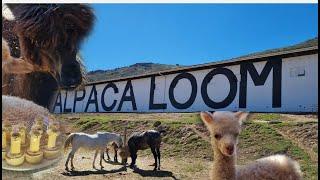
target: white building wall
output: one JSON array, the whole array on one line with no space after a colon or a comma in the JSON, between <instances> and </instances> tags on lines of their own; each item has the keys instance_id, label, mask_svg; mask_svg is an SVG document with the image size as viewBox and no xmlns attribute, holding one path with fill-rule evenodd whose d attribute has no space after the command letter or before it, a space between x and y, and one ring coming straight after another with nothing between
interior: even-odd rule
<instances>
[{"instance_id":1,"label":"white building wall","mask_svg":"<svg viewBox=\"0 0 320 180\"><path fill-rule=\"evenodd\" d=\"M281 78L279 77L273 77L273 70L271 70L263 86L255 86L250 74L247 72L247 97L246 106L243 110L253 112L318 112L318 54L313 54L282 59L281 103L281 107L276 108L272 107L272 100L273 78ZM172 81L179 73L155 77L156 87L154 93L154 103L158 104L163 103L167 104L166 109L150 110L149 105L151 77L131 80L137 107L134 111L131 102L124 102L120 111L117 110L127 81L114 82L120 92L115 94L111 88L107 90L104 98L107 105L111 105L114 99L118 101L112 112L188 112L224 110L234 111L239 110L239 96L241 76L240 73L240 64L223 67L232 71L237 78L237 92L235 97L231 103L225 108L215 109L209 107L205 104L201 95L201 85L204 78L213 68L189 72L196 78L197 84L197 94L194 102L189 108L183 109L177 109L171 103L169 97L169 88ZM228 79L223 75L215 75L208 85L208 96L214 101L219 102L225 99L230 89L230 85ZM181 79L174 90L174 98L180 103L184 103L189 99L191 91L191 85L189 81L185 79ZM92 84L85 87L86 91L86 95L84 99L76 103L75 112L85 112L85 110L92 87ZM101 102L101 95L103 89L108 83L96 85L98 106L99 112L105 112L102 107ZM66 103L66 109L70 108L73 112L74 96L75 91L68 91L68 95ZM266 64L266 61L253 63L259 75ZM54 105L57 99L53 97L50 109L56 113L60 113L60 107ZM96 112L95 104L89 104L87 112ZM65 91L61 91L62 109L64 109ZM78 91L80 97L83 91ZM130 95L128 90L127 95Z\"/></svg>"}]
</instances>

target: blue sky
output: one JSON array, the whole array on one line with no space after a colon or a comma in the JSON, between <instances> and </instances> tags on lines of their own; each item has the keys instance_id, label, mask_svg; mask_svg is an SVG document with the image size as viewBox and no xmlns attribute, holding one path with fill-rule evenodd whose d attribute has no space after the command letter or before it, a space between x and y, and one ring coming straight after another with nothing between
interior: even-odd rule
<instances>
[{"instance_id":1,"label":"blue sky","mask_svg":"<svg viewBox=\"0 0 320 180\"><path fill-rule=\"evenodd\" d=\"M291 45L318 36L318 16L317 4L232 4L115 4L92 4L96 15L96 23L92 32L82 45L81 50L88 71L99 69L103 70L126 66L140 62L150 62L166 64L192 65L223 60L263 50Z\"/></svg>"}]
</instances>

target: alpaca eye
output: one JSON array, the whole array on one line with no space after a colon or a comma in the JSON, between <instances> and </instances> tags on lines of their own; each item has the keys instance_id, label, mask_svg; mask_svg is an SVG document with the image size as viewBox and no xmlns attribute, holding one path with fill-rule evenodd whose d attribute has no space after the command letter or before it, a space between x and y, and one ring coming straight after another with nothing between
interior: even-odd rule
<instances>
[{"instance_id":1,"label":"alpaca eye","mask_svg":"<svg viewBox=\"0 0 320 180\"><path fill-rule=\"evenodd\" d=\"M217 139L220 139L221 137L221 135L220 134L216 134L213 136Z\"/></svg>"}]
</instances>

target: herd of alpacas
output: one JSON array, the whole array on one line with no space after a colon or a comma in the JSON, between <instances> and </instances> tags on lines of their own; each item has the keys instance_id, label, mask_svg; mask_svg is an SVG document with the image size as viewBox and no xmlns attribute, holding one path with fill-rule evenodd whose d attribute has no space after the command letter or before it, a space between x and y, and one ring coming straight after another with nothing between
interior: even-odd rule
<instances>
[{"instance_id":1,"label":"herd of alpacas","mask_svg":"<svg viewBox=\"0 0 320 180\"><path fill-rule=\"evenodd\" d=\"M100 156L100 166L103 170L102 160L108 162L104 157L104 153L107 152L106 148L110 145L116 149L119 149L119 154L122 160L121 163L126 165L128 157L131 157L131 161L130 168L134 168L136 163L137 155L138 150L144 150L150 148L154 157L155 162L154 165L155 165L154 170L160 170L160 155L161 135L164 131L149 130L141 132L134 132L129 138L127 142L126 137L126 129L125 131L123 140L121 135L116 133L104 132L98 132L95 134L89 134L80 132L76 133L71 133L68 137L65 142L65 151L70 144L72 147L65 164L65 170L69 171L68 165L70 160L71 164L71 170L74 170L73 158L77 150L81 148L84 148L88 150L95 150L95 153L92 166L96 170L95 161L99 152ZM117 162L117 151L115 151L115 156L114 161Z\"/></svg>"},{"instance_id":2,"label":"herd of alpacas","mask_svg":"<svg viewBox=\"0 0 320 180\"><path fill-rule=\"evenodd\" d=\"M9 5L5 8L11 10L13 18L2 17L11 28L9 33L5 31L6 37L2 37L2 81L8 84L1 85L6 95L2 95L2 118L14 121L31 121L38 115L50 116L49 110L39 105L41 101L33 96L33 91L38 92L43 91L44 87L36 87L30 88L33 82L30 81L42 80L49 76L57 82L49 88L64 86L72 87L81 84L82 74L79 63L76 56L81 40L89 34L94 18L92 9L86 5L49 5L45 4L39 5L22 5ZM302 180L302 174L298 163L285 155L275 155L259 159L245 166L236 166L236 147L242 123L247 117L249 113L241 112L227 112L220 111L212 113L206 112L199 113L201 118L210 133L214 159L210 175L212 180L258 180L262 179L273 180ZM154 157L154 171L160 170L160 155L161 135L164 131L149 130L142 132L133 132L127 140L127 133L126 128L122 138L120 134L109 132L99 132L95 134L77 133L71 133L65 141L65 150L68 146L72 147L65 164L65 169L69 171L68 165L71 161L71 170L74 170L73 158L78 148L85 148L95 150L93 165L94 169L97 155L100 154L100 167L103 168L102 158L105 162L104 153L106 152L109 160L110 143L115 152L114 161L118 162L117 153L121 158L121 163L125 165L130 156L131 160L130 168L135 168L138 150L150 148ZM25 88L27 93L21 91L10 91L10 87L17 85ZM3 29L8 30L8 26Z\"/></svg>"}]
</instances>

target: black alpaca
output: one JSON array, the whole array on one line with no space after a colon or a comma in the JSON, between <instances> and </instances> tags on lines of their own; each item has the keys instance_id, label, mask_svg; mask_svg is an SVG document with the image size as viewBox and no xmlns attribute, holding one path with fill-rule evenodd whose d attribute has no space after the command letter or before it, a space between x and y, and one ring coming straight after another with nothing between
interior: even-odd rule
<instances>
[{"instance_id":1,"label":"black alpaca","mask_svg":"<svg viewBox=\"0 0 320 180\"><path fill-rule=\"evenodd\" d=\"M128 146L132 162L131 163L130 168L133 168L135 165L137 157L137 151L140 150L146 150L149 146L151 150L155 160L155 165L154 170L160 170L160 151L161 137L161 133L165 131L162 131L149 130L141 133L133 133L129 139L128 142Z\"/></svg>"}]
</instances>

